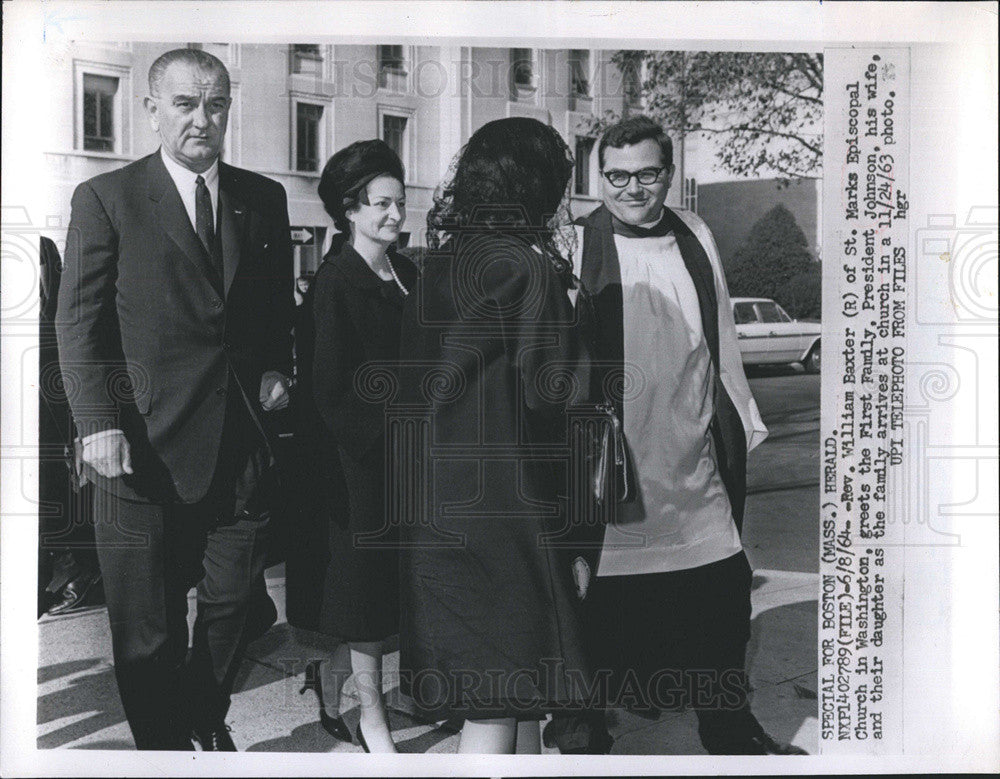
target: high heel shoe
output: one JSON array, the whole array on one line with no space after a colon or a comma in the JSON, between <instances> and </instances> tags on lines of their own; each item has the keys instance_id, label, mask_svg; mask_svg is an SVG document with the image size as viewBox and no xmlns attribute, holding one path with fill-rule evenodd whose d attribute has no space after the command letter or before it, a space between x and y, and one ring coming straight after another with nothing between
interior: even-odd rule
<instances>
[{"instance_id":1,"label":"high heel shoe","mask_svg":"<svg viewBox=\"0 0 1000 779\"><path fill-rule=\"evenodd\" d=\"M320 668L320 660L312 660L306 666L304 683L299 692L301 696L308 689L313 689L316 693L319 703L320 724L327 733L341 741L352 742L350 731L341 716L333 717L327 714L324 705Z\"/></svg>"},{"instance_id":2,"label":"high heel shoe","mask_svg":"<svg viewBox=\"0 0 1000 779\"><path fill-rule=\"evenodd\" d=\"M365 753L370 753L370 750L364 738L361 728L361 723L359 722L356 728L355 734L358 742L363 749Z\"/></svg>"}]
</instances>

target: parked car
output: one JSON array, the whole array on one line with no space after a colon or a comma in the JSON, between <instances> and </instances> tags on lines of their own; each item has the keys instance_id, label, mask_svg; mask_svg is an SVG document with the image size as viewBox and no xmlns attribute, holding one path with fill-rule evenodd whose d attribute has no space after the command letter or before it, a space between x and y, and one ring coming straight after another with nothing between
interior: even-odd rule
<instances>
[{"instance_id":1,"label":"parked car","mask_svg":"<svg viewBox=\"0 0 1000 779\"><path fill-rule=\"evenodd\" d=\"M742 360L745 365L801 363L808 373L818 373L820 369L820 346L821 324L817 322L798 321L789 316L774 300L763 298L733 298L732 303Z\"/></svg>"}]
</instances>

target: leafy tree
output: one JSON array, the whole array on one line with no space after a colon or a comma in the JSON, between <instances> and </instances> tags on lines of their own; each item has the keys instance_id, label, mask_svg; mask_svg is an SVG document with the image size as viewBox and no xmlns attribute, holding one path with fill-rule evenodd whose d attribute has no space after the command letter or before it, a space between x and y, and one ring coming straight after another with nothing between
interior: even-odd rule
<instances>
[{"instance_id":1,"label":"leafy tree","mask_svg":"<svg viewBox=\"0 0 1000 779\"><path fill-rule=\"evenodd\" d=\"M721 139L719 161L724 169L738 176L773 175L787 181L804 178L818 178L822 176L823 72L822 54L801 53L618 51L611 60L624 75L627 103L634 105L632 90L639 90L645 102L643 112L660 121L676 141L693 134ZM619 119L617 113L609 112L592 122L590 129L598 131Z\"/></svg>"},{"instance_id":2,"label":"leafy tree","mask_svg":"<svg viewBox=\"0 0 1000 779\"><path fill-rule=\"evenodd\" d=\"M785 295L792 280L803 274L817 274L818 267L812 256L805 236L792 215L784 205L778 204L761 217L752 227L746 241L735 253L725 268L727 282L731 296L762 297L772 298L783 305L793 299Z\"/></svg>"},{"instance_id":3,"label":"leafy tree","mask_svg":"<svg viewBox=\"0 0 1000 779\"><path fill-rule=\"evenodd\" d=\"M792 317L799 319L820 319L822 307L822 274L817 261L816 268L807 272L798 274L790 279L777 294L777 300Z\"/></svg>"}]
</instances>

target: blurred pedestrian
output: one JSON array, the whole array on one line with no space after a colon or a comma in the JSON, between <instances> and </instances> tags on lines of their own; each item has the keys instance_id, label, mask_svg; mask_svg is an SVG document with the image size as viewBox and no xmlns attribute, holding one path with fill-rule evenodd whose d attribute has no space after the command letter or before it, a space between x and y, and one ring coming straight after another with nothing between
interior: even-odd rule
<instances>
[{"instance_id":1,"label":"blurred pedestrian","mask_svg":"<svg viewBox=\"0 0 1000 779\"><path fill-rule=\"evenodd\" d=\"M75 432L59 368L55 326L61 271L61 261L57 247L51 239L43 236L40 241L39 404L39 577L38 614L60 615L95 601L101 577L96 554L92 508L90 504L92 485L81 483L74 469L73 443Z\"/></svg>"},{"instance_id":2,"label":"blurred pedestrian","mask_svg":"<svg viewBox=\"0 0 1000 779\"><path fill-rule=\"evenodd\" d=\"M304 274L299 276L296 280L294 293L296 308L300 308L304 302L305 298L308 293L314 278L314 274Z\"/></svg>"}]
</instances>

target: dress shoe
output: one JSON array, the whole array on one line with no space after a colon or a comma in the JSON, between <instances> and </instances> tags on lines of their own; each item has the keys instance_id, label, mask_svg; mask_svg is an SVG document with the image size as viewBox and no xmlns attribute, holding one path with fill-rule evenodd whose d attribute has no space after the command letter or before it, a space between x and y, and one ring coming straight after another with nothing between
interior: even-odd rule
<instances>
[{"instance_id":1,"label":"dress shoe","mask_svg":"<svg viewBox=\"0 0 1000 779\"><path fill-rule=\"evenodd\" d=\"M359 721L356 727L355 732L356 741L362 748L365 753L370 753L371 751L363 734L361 722ZM392 750L382 750L394 753L397 751L394 744ZM391 732L389 736L390 743L392 743Z\"/></svg>"},{"instance_id":2,"label":"dress shoe","mask_svg":"<svg viewBox=\"0 0 1000 779\"><path fill-rule=\"evenodd\" d=\"M85 570L67 583L61 591L59 600L47 610L47 614L54 616L65 613L82 606L88 594L96 584L102 580L99 570Z\"/></svg>"},{"instance_id":3,"label":"dress shoe","mask_svg":"<svg viewBox=\"0 0 1000 779\"><path fill-rule=\"evenodd\" d=\"M569 750L562 754L578 754L602 755L610 754L615 741L615 739L605 731L593 734L586 748L579 750Z\"/></svg>"},{"instance_id":4,"label":"dress shoe","mask_svg":"<svg viewBox=\"0 0 1000 779\"><path fill-rule=\"evenodd\" d=\"M192 735L194 742L200 746L202 751L219 751L234 752L238 751L231 737L229 726L221 722L219 725L208 728L197 728L193 730Z\"/></svg>"},{"instance_id":5,"label":"dress shoe","mask_svg":"<svg viewBox=\"0 0 1000 779\"><path fill-rule=\"evenodd\" d=\"M316 693L319 703L320 724L327 733L341 741L352 742L352 737L346 724L340 716L334 717L327 713L324 706L323 693L320 672L320 661L314 660L307 664L304 683L299 693L304 694L307 689L313 689Z\"/></svg>"},{"instance_id":6,"label":"dress shoe","mask_svg":"<svg viewBox=\"0 0 1000 779\"><path fill-rule=\"evenodd\" d=\"M616 740L607 732L592 734L588 744L584 747L575 747L560 749L560 754L567 755L593 755L610 754L611 749ZM553 746L547 743L546 746Z\"/></svg>"},{"instance_id":7,"label":"dress shoe","mask_svg":"<svg viewBox=\"0 0 1000 779\"><path fill-rule=\"evenodd\" d=\"M765 732L762 732L755 736L751 737L750 742L758 751L749 752L751 754L778 755L807 755L808 753L803 749L790 743L778 742Z\"/></svg>"},{"instance_id":8,"label":"dress shoe","mask_svg":"<svg viewBox=\"0 0 1000 779\"><path fill-rule=\"evenodd\" d=\"M544 745L548 748L558 748L561 754L610 754L615 739L607 732L602 714L599 721L593 721L588 723L583 719L578 720L579 724L568 732L560 732L560 726L566 724L558 719L553 719L544 726L542 735ZM577 746L584 738L588 739L586 744Z\"/></svg>"},{"instance_id":9,"label":"dress shoe","mask_svg":"<svg viewBox=\"0 0 1000 779\"><path fill-rule=\"evenodd\" d=\"M709 754L724 755L805 755L809 753L799 747L786 743L778 742L764 731L728 738L721 742L709 743L704 744Z\"/></svg>"},{"instance_id":10,"label":"dress shoe","mask_svg":"<svg viewBox=\"0 0 1000 779\"><path fill-rule=\"evenodd\" d=\"M51 578L46 587L46 592L52 595L57 595L69 581L83 573L84 569L71 551L52 555L51 572Z\"/></svg>"},{"instance_id":11,"label":"dress shoe","mask_svg":"<svg viewBox=\"0 0 1000 779\"><path fill-rule=\"evenodd\" d=\"M355 733L357 741L363 749L365 753L370 753L370 750L364 738L361 728L361 725L359 721Z\"/></svg>"}]
</instances>

